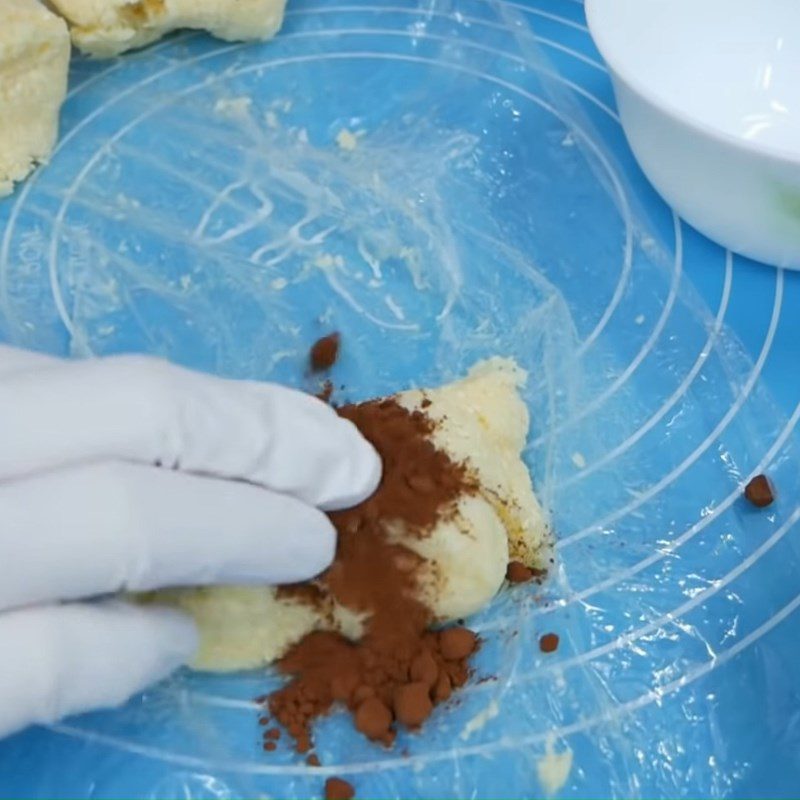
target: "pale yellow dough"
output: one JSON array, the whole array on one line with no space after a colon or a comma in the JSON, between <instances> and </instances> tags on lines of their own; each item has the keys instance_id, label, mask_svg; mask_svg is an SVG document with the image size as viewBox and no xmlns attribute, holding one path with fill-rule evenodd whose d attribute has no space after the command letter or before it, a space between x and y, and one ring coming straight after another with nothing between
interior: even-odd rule
<instances>
[{"instance_id":1,"label":"pale yellow dough","mask_svg":"<svg viewBox=\"0 0 800 800\"><path fill-rule=\"evenodd\" d=\"M401 527L393 531L394 538L425 557L429 566L422 582L424 598L442 622L471 614L487 604L503 584L508 560L519 559L530 565L542 564L549 555L549 537L544 515L534 493L529 474L521 458L529 427L528 411L518 392L527 376L512 360L494 358L476 365L465 378L434 390L404 392L396 397L408 409L419 409L438 422L432 441L455 460L466 463L482 487L478 495L465 495L458 501L456 514L437 524L426 538L407 534ZM348 609L333 605L320 611L293 600L278 597L270 587L214 587L157 593L152 600L164 601L188 611L199 624L202 645L194 667L206 670L232 670L258 667L279 657L291 645L312 630L334 629L353 639L360 635L363 621Z\"/></svg>"},{"instance_id":2,"label":"pale yellow dough","mask_svg":"<svg viewBox=\"0 0 800 800\"><path fill-rule=\"evenodd\" d=\"M282 24L286 0L48 0L49 4L68 21L73 42L81 51L95 57L106 58L152 43L172 31L184 28L204 30L219 38L230 41L264 40L274 36Z\"/></svg>"},{"instance_id":3,"label":"pale yellow dough","mask_svg":"<svg viewBox=\"0 0 800 800\"><path fill-rule=\"evenodd\" d=\"M0 197L11 193L15 183L26 177L36 165L47 160L57 139L59 112L66 93L70 44L69 34L63 21L46 9L36 0L0 0Z\"/></svg>"}]
</instances>

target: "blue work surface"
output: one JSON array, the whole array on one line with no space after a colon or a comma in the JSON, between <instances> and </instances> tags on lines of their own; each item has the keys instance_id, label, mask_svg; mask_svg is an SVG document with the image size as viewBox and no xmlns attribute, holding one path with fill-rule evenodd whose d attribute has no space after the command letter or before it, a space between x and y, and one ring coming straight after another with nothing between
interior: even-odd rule
<instances>
[{"instance_id":1,"label":"blue work surface","mask_svg":"<svg viewBox=\"0 0 800 800\"><path fill-rule=\"evenodd\" d=\"M338 328L346 345L335 378L347 400L450 380L487 355L513 356L531 375L525 394L533 421L526 458L559 538L554 572L544 588L505 592L471 622L484 638L473 682L418 735L402 734L393 752L365 743L341 714L322 722L317 743L323 767L313 771L285 747L273 754L260 753L253 697L277 685L275 675L179 676L122 708L23 732L0 745L0 797L307 797L319 794L326 775L351 779L360 797L657 797L662 796L787 797L800 793L800 578L800 477L796 427L800 414L800 273L778 271L727 253L673 216L637 169L619 126L610 82L575 0L534 0L530 3L291 0L286 26L275 42L241 46L186 32L112 63L75 59L59 144L51 162L0 204L0 321L4 337L15 344L81 357L140 350L228 376L277 380L312 389L303 373L307 346L321 333ZM771 475L779 495L773 507L757 512L741 499L742 484L759 471ZM556 654L541 654L537 638L550 630L562 637Z\"/></svg>"}]
</instances>

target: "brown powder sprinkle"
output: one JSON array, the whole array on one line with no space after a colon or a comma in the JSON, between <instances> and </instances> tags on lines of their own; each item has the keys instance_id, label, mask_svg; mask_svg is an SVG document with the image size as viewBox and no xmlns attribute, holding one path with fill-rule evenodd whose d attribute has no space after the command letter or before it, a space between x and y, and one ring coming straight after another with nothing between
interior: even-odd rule
<instances>
[{"instance_id":1,"label":"brown powder sprinkle","mask_svg":"<svg viewBox=\"0 0 800 800\"><path fill-rule=\"evenodd\" d=\"M325 784L325 800L352 800L355 796L355 791L352 785L348 782L342 779L336 777L332 777L327 780Z\"/></svg>"},{"instance_id":2,"label":"brown powder sprinkle","mask_svg":"<svg viewBox=\"0 0 800 800\"><path fill-rule=\"evenodd\" d=\"M320 766L321 764L319 757L313 753L307 757L306 762L307 765L315 768Z\"/></svg>"},{"instance_id":3,"label":"brown powder sprinkle","mask_svg":"<svg viewBox=\"0 0 800 800\"><path fill-rule=\"evenodd\" d=\"M747 485L745 489L745 497L750 503L759 508L763 508L772 504L774 500L774 492L771 483L765 475L761 474L754 477Z\"/></svg>"},{"instance_id":4,"label":"brown powder sprinkle","mask_svg":"<svg viewBox=\"0 0 800 800\"><path fill-rule=\"evenodd\" d=\"M523 562L513 561L508 564L507 568L506 579L512 584L519 584L528 582L532 580L540 585L547 574L547 570L539 568L526 566Z\"/></svg>"},{"instance_id":5,"label":"brown powder sprinkle","mask_svg":"<svg viewBox=\"0 0 800 800\"><path fill-rule=\"evenodd\" d=\"M533 570L520 561L512 561L508 564L506 576L508 581L515 584L530 581L533 577Z\"/></svg>"},{"instance_id":6,"label":"brown powder sprinkle","mask_svg":"<svg viewBox=\"0 0 800 800\"><path fill-rule=\"evenodd\" d=\"M309 357L310 365L313 372L318 372L328 370L336 363L340 349L341 337L337 331L317 340L312 346L310 350Z\"/></svg>"},{"instance_id":7,"label":"brown powder sprinkle","mask_svg":"<svg viewBox=\"0 0 800 800\"><path fill-rule=\"evenodd\" d=\"M364 636L355 643L336 633L317 631L304 636L276 665L290 680L267 699L272 718L284 727L293 739L298 753L308 753L313 747L311 727L315 719L330 712L339 702L353 715L356 728L367 737L388 747L394 742L397 724L416 729L430 714L436 704L446 701L469 677L468 660L479 645L477 635L461 626L439 632L431 631L432 613L416 596L418 574L425 561L409 549L392 541L387 527L399 523L418 536L426 536L437 521L454 512L458 496L478 490L466 468L435 448L429 439L434 423L422 412L410 412L391 399L342 407L338 413L353 422L380 453L385 468L377 493L357 507L330 514L339 536L334 564L313 584L281 588L281 592L311 604L328 595L349 609L366 614Z\"/></svg>"},{"instance_id":8,"label":"brown powder sprinkle","mask_svg":"<svg viewBox=\"0 0 800 800\"><path fill-rule=\"evenodd\" d=\"M559 645L559 636L554 633L548 633L541 636L539 642L540 650L544 653L551 653L556 651Z\"/></svg>"}]
</instances>

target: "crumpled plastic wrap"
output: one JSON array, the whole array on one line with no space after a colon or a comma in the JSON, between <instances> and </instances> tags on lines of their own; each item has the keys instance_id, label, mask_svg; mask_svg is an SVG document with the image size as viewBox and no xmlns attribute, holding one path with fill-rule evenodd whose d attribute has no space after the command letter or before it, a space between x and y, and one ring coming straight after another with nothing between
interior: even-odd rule
<instances>
[{"instance_id":1,"label":"crumpled plastic wrap","mask_svg":"<svg viewBox=\"0 0 800 800\"><path fill-rule=\"evenodd\" d=\"M569 0L525 6L475 0L352 0L347 3L302 0L291 5L283 35L265 45L231 45L188 33L109 65L77 60L59 149L50 164L0 208L0 304L5 338L18 344L85 356L135 350L159 354L198 369L317 388L304 369L308 345L324 332L341 331L345 350L334 374L338 399L356 399L449 381L487 355L513 356L531 375L525 394L533 418L527 460L559 541L549 582L504 592L470 623L484 638L472 681L417 734L402 733L392 751L367 743L340 712L318 724L319 769L311 769L283 743L275 753L262 753L254 699L280 683L270 671L216 676L182 673L119 710L89 714L0 743L0 795L27 797L251 798L320 796L326 776L352 781L360 798L742 796L768 765L789 764L798 742L793 648L785 627L797 624L798 456L796 434L758 381L759 368L722 324L727 287L716 310L707 309L682 272L685 262L728 258L686 227L658 200L632 161L614 112L593 89L606 76L587 50L579 5ZM768 468L781 494L773 508L756 512L740 498L744 480ZM561 637L557 653L542 654L538 638L551 631ZM782 304L778 276L773 323Z\"/></svg>"}]
</instances>

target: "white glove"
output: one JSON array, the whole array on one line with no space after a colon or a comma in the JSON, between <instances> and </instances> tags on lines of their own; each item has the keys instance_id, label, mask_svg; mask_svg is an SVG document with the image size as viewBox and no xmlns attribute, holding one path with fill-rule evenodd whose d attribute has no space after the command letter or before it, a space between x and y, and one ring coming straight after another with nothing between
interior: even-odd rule
<instances>
[{"instance_id":1,"label":"white glove","mask_svg":"<svg viewBox=\"0 0 800 800\"><path fill-rule=\"evenodd\" d=\"M169 586L226 583L287 583L308 579L326 568L335 554L335 531L323 511L350 506L372 494L380 478L380 458L354 427L317 399L279 386L217 379L140 356L71 363L0 346L0 737L33 722L49 722L75 712L117 705L191 658L198 643L192 621L173 610L132 606L118 601L68 602L126 591L140 591Z\"/></svg>"}]
</instances>

